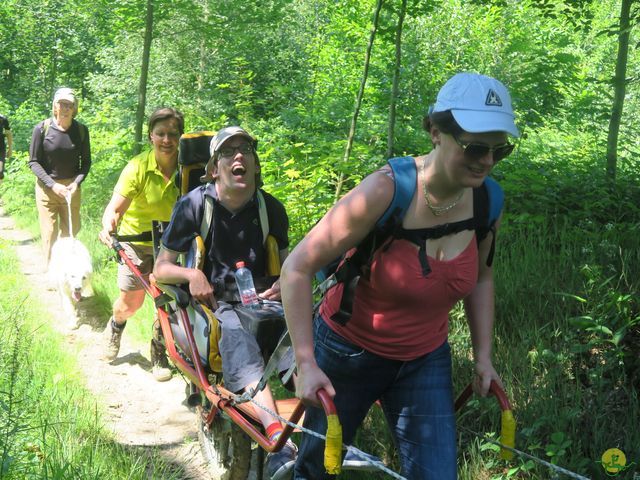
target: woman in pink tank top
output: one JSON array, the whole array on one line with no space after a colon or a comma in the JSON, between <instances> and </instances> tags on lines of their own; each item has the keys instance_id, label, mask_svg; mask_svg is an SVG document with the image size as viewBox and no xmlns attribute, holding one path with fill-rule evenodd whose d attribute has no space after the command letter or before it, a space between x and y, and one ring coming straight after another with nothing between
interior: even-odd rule
<instances>
[{"instance_id":1,"label":"woman in pink tank top","mask_svg":"<svg viewBox=\"0 0 640 480\"><path fill-rule=\"evenodd\" d=\"M477 242L475 229L466 226L474 215L474 189L482 188L495 163L509 155L513 149L507 135L518 136L508 89L494 78L468 72L453 75L441 89L423 124L434 146L430 153L413 158L417 172L415 192L398 233L373 255L368 276L360 278L354 293L350 318L345 323L332 320L342 300L344 285L340 284L327 291L317 315L313 317L311 288L313 275L332 260L357 246L376 224L391 203L395 187L390 169L384 168L368 176L332 208L291 253L283 266L281 280L283 303L298 367L297 395L308 405L304 426L324 433L327 419L317 405L316 392L322 387L333 396L342 425L344 443L349 445L373 402L380 400L396 443L404 476L411 479L450 480L456 478L456 441L451 374L451 355L447 340L449 312L459 300L463 300L472 339L476 375L474 383L477 394L487 395L491 380L502 384L491 360L494 311L494 286L490 255L495 239L495 229ZM323 441L306 434L300 447L294 479L333 479L323 470ZM446 224L464 226L442 236L432 234Z\"/></svg>"}]
</instances>

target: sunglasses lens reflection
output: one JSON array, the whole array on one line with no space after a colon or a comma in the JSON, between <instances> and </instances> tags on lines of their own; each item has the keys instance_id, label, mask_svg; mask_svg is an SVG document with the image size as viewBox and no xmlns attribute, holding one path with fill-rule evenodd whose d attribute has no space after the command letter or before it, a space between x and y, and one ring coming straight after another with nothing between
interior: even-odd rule
<instances>
[{"instance_id":1,"label":"sunglasses lens reflection","mask_svg":"<svg viewBox=\"0 0 640 480\"><path fill-rule=\"evenodd\" d=\"M220 155L224 157L229 157L234 155L236 150L245 155L253 152L253 147L248 144L244 144L237 147L223 147L219 149Z\"/></svg>"},{"instance_id":2,"label":"sunglasses lens reflection","mask_svg":"<svg viewBox=\"0 0 640 480\"><path fill-rule=\"evenodd\" d=\"M464 148L464 152L467 157L473 160L477 160L483 158L491 151L493 152L493 159L495 163L505 158L512 153L515 145L508 144L502 145L492 148L486 145L476 144L469 144Z\"/></svg>"}]
</instances>

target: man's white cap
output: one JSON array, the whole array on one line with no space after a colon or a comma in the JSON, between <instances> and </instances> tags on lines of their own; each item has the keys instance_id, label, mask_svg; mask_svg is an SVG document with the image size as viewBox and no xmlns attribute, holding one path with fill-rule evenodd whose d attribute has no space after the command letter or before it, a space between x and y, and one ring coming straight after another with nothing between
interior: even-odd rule
<instances>
[{"instance_id":1,"label":"man's white cap","mask_svg":"<svg viewBox=\"0 0 640 480\"><path fill-rule=\"evenodd\" d=\"M53 102L56 103L61 100L65 100L77 104L77 101L74 90L70 88L63 87L58 89L55 93Z\"/></svg>"},{"instance_id":2,"label":"man's white cap","mask_svg":"<svg viewBox=\"0 0 640 480\"><path fill-rule=\"evenodd\" d=\"M464 72L457 74L450 78L439 91L436 102L430 109L429 113L450 111L456 121L463 130L470 133L505 132L515 137L519 137L519 131L514 122L515 117L513 112L510 95L506 87L498 80L481 74Z\"/></svg>"}]
</instances>

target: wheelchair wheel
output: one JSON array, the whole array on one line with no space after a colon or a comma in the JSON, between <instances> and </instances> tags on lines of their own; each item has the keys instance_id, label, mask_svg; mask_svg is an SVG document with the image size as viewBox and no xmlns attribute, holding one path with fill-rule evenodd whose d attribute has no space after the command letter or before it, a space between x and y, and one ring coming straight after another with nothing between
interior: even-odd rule
<instances>
[{"instance_id":1,"label":"wheelchair wheel","mask_svg":"<svg viewBox=\"0 0 640 480\"><path fill-rule=\"evenodd\" d=\"M234 423L223 415L216 418L208 428L202 416L203 407L198 407L198 437L202 453L208 464L210 474L213 479L228 480L246 480L250 472L252 454L251 445L251 439Z\"/></svg>"}]
</instances>

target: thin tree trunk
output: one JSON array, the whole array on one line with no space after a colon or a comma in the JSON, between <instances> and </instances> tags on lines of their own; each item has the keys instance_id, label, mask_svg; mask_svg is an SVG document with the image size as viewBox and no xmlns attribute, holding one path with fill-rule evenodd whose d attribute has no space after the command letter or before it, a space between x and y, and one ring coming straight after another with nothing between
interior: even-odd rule
<instances>
[{"instance_id":1,"label":"thin tree trunk","mask_svg":"<svg viewBox=\"0 0 640 480\"><path fill-rule=\"evenodd\" d=\"M357 95L355 107L343 159L343 163L347 163L349 159L353 144L358 116L360 111L363 96L368 74L371 52L378 26L380 11L384 0L378 0L374 16L374 19L366 52L364 65L364 69L359 90ZM334 200L337 201L340 197L345 177L341 171L337 185Z\"/></svg>"},{"instance_id":2,"label":"thin tree trunk","mask_svg":"<svg viewBox=\"0 0 640 480\"><path fill-rule=\"evenodd\" d=\"M147 83L153 26L153 0L147 0L144 43L143 50L141 70L138 93L138 103L136 115L134 154L138 154L141 150L142 140L142 132L144 121L146 102L146 97Z\"/></svg>"},{"instance_id":3,"label":"thin tree trunk","mask_svg":"<svg viewBox=\"0 0 640 480\"><path fill-rule=\"evenodd\" d=\"M58 64L59 52L57 46L57 39L55 39L53 48L51 48L51 70L50 79L51 80L47 81L46 76L46 68L44 69L45 87L48 91L49 95L48 94L47 99L53 99L57 86L58 78L57 80Z\"/></svg>"},{"instance_id":4,"label":"thin tree trunk","mask_svg":"<svg viewBox=\"0 0 640 480\"><path fill-rule=\"evenodd\" d=\"M623 109L626 84L626 75L629 45L630 17L630 10L633 0L622 0L620 19L620 28L618 40L618 51L614 83L614 99L609 126L607 145L607 159L606 172L609 180L612 184L616 181L617 159L617 150L619 131Z\"/></svg>"},{"instance_id":5,"label":"thin tree trunk","mask_svg":"<svg viewBox=\"0 0 640 480\"><path fill-rule=\"evenodd\" d=\"M204 88L204 72L206 71L207 63L207 37L203 35L201 36L199 50L199 70L196 74L196 82L198 95L197 98L199 102L202 97L200 94ZM203 23L208 26L210 19L209 2L206 0L203 3Z\"/></svg>"},{"instance_id":6,"label":"thin tree trunk","mask_svg":"<svg viewBox=\"0 0 640 480\"><path fill-rule=\"evenodd\" d=\"M403 24L406 12L407 0L403 0L401 6L396 34L395 45L395 64L392 89L389 110L389 122L387 146L386 158L390 158L393 156L394 148L395 125L396 117L396 107L399 87L399 83L402 49L402 38Z\"/></svg>"}]
</instances>

